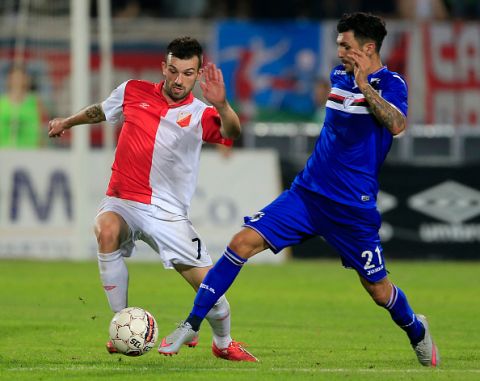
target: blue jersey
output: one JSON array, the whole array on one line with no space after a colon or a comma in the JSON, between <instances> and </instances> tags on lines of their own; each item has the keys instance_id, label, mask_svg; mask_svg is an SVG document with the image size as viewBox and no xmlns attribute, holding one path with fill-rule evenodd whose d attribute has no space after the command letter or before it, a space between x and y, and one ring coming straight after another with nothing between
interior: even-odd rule
<instances>
[{"instance_id":1,"label":"blue jersey","mask_svg":"<svg viewBox=\"0 0 480 381\"><path fill-rule=\"evenodd\" d=\"M370 112L367 102L355 82L353 74L345 71L342 64L331 70L331 91L326 104L326 114L323 128L317 141L313 152L303 169L294 180L294 184L324 196L342 204L366 208L375 208L378 189L378 173L391 146L393 137L389 130L380 124ZM406 116L408 107L406 82L396 73L389 71L386 67L382 68L368 76L369 84L387 101L398 109Z\"/></svg>"}]
</instances>

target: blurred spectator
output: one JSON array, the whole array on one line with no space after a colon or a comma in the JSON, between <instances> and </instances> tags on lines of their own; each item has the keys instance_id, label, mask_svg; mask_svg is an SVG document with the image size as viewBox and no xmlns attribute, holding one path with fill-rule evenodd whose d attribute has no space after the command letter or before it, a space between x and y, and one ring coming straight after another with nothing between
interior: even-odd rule
<instances>
[{"instance_id":1,"label":"blurred spectator","mask_svg":"<svg viewBox=\"0 0 480 381\"><path fill-rule=\"evenodd\" d=\"M208 0L197 0L193 1L189 0L115 0L112 4L112 15L116 18L156 17L167 18L198 18L203 17L207 14ZM97 1L91 2L91 15L97 16Z\"/></svg>"},{"instance_id":2,"label":"blurred spectator","mask_svg":"<svg viewBox=\"0 0 480 381\"><path fill-rule=\"evenodd\" d=\"M250 1L252 14L251 15L253 19L293 19L305 17L309 12L309 5L307 0L284 0L280 3L276 0L264 0L260 1Z\"/></svg>"},{"instance_id":3,"label":"blurred spectator","mask_svg":"<svg viewBox=\"0 0 480 381\"><path fill-rule=\"evenodd\" d=\"M327 79L323 78L318 78L315 82L314 93L314 99L316 108L315 113L313 117L313 122L318 124L321 127L323 124L325 117L326 108L326 104L330 91L330 83Z\"/></svg>"},{"instance_id":4,"label":"blurred spectator","mask_svg":"<svg viewBox=\"0 0 480 381\"><path fill-rule=\"evenodd\" d=\"M163 0L162 3L164 11L165 16L177 18L190 18L201 17L205 15L207 6L208 5L206 0L197 0L193 1L189 0Z\"/></svg>"},{"instance_id":5,"label":"blurred spectator","mask_svg":"<svg viewBox=\"0 0 480 381\"><path fill-rule=\"evenodd\" d=\"M140 16L142 10L141 7L140 1L136 0L128 0L126 1L117 1L111 6L113 7L112 12L113 17L124 18L134 18ZM97 9L97 5L95 5L95 12Z\"/></svg>"},{"instance_id":6,"label":"blurred spectator","mask_svg":"<svg viewBox=\"0 0 480 381\"><path fill-rule=\"evenodd\" d=\"M446 0L446 5L452 17L458 19L476 20L480 19L480 0Z\"/></svg>"},{"instance_id":7,"label":"blurred spectator","mask_svg":"<svg viewBox=\"0 0 480 381\"><path fill-rule=\"evenodd\" d=\"M54 15L59 16L64 15L68 15L70 10L70 0L29 0L26 5L29 11L37 15ZM0 0L0 14L6 14L13 15L18 13L23 5L21 0Z\"/></svg>"},{"instance_id":8,"label":"blurred spectator","mask_svg":"<svg viewBox=\"0 0 480 381\"><path fill-rule=\"evenodd\" d=\"M447 9L443 0L397 0L397 10L400 17L412 20L424 21L429 20L443 20L448 18L448 13Z\"/></svg>"},{"instance_id":9,"label":"blurred spectator","mask_svg":"<svg viewBox=\"0 0 480 381\"><path fill-rule=\"evenodd\" d=\"M362 0L359 11L370 13L384 17L388 18L389 17L393 18L397 16L397 9L396 5L395 0Z\"/></svg>"},{"instance_id":10,"label":"blurred spectator","mask_svg":"<svg viewBox=\"0 0 480 381\"><path fill-rule=\"evenodd\" d=\"M46 132L42 131L42 126L45 125L46 116L40 99L31 89L31 78L23 66L17 65L13 65L9 70L7 75L6 92L0 98L0 147L19 148L35 148L43 145L46 139Z\"/></svg>"},{"instance_id":11,"label":"blurred spectator","mask_svg":"<svg viewBox=\"0 0 480 381\"><path fill-rule=\"evenodd\" d=\"M208 0L205 15L210 18L226 18L247 19L251 18L251 2L248 0Z\"/></svg>"},{"instance_id":12,"label":"blurred spectator","mask_svg":"<svg viewBox=\"0 0 480 381\"><path fill-rule=\"evenodd\" d=\"M116 0L111 2L111 10L113 18L123 18L152 17L168 17L170 14L163 14L164 5L162 5L165 1L153 0ZM98 7L98 0L92 0L90 3L90 13L92 17L97 17Z\"/></svg>"},{"instance_id":13,"label":"blurred spectator","mask_svg":"<svg viewBox=\"0 0 480 381\"><path fill-rule=\"evenodd\" d=\"M359 0L337 1L339 0L328 0L318 1L312 0L310 7L311 13L312 18L319 19L336 19L342 16L343 13L350 13L359 10L361 5L361 1Z\"/></svg>"}]
</instances>

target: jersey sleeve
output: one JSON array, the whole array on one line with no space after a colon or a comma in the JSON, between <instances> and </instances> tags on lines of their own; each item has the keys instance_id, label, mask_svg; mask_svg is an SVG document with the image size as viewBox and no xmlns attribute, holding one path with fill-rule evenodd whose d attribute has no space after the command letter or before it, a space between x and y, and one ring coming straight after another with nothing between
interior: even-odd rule
<instances>
[{"instance_id":1,"label":"jersey sleeve","mask_svg":"<svg viewBox=\"0 0 480 381\"><path fill-rule=\"evenodd\" d=\"M229 139L223 137L220 132L221 124L221 120L220 116L214 107L206 107L202 115L201 122L203 131L202 140L209 143L217 143L229 146L233 146L233 140Z\"/></svg>"},{"instance_id":2,"label":"jersey sleeve","mask_svg":"<svg viewBox=\"0 0 480 381\"><path fill-rule=\"evenodd\" d=\"M106 119L109 123L113 125L117 125L123 123L124 118L123 113L123 106L125 90L128 81L126 81L113 90L108 98L102 102L102 108L105 115Z\"/></svg>"},{"instance_id":3,"label":"jersey sleeve","mask_svg":"<svg viewBox=\"0 0 480 381\"><path fill-rule=\"evenodd\" d=\"M408 111L408 90L407 85L405 81L399 74L393 73L386 85L382 90L381 96L387 101L394 106L401 112L406 116Z\"/></svg>"}]
</instances>

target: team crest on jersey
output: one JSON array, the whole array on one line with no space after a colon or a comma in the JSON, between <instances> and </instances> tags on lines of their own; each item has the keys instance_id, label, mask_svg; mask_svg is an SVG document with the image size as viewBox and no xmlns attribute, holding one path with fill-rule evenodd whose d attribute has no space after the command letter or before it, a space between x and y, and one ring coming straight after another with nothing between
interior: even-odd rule
<instances>
[{"instance_id":1,"label":"team crest on jersey","mask_svg":"<svg viewBox=\"0 0 480 381\"><path fill-rule=\"evenodd\" d=\"M347 108L353 104L355 100L355 97L353 96L348 96L344 98L343 103L343 107L346 108Z\"/></svg>"},{"instance_id":2,"label":"team crest on jersey","mask_svg":"<svg viewBox=\"0 0 480 381\"><path fill-rule=\"evenodd\" d=\"M256 212L256 213L252 215L249 219L250 222L255 222L261 219L265 214L264 212Z\"/></svg>"},{"instance_id":3,"label":"team crest on jersey","mask_svg":"<svg viewBox=\"0 0 480 381\"><path fill-rule=\"evenodd\" d=\"M179 112L176 123L181 127L188 127L190 123L192 115L191 113L183 111Z\"/></svg>"}]
</instances>

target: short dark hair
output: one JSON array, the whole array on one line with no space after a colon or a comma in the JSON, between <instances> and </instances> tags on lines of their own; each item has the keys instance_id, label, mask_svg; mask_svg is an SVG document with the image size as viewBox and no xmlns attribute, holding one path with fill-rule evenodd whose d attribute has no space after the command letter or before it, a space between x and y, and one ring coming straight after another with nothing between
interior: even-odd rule
<instances>
[{"instance_id":1,"label":"short dark hair","mask_svg":"<svg viewBox=\"0 0 480 381\"><path fill-rule=\"evenodd\" d=\"M366 42L366 40L373 40L376 45L376 51L379 52L384 38L387 34L385 23L383 19L377 16L368 13L360 12L355 12L357 13L343 14L337 25L337 32L341 33L349 31L354 31L354 37L362 44Z\"/></svg>"},{"instance_id":2,"label":"short dark hair","mask_svg":"<svg viewBox=\"0 0 480 381\"><path fill-rule=\"evenodd\" d=\"M203 51L202 47L199 42L194 38L186 36L183 37L179 37L170 42L167 48L167 57L170 53L171 55L180 59L189 59L195 56L197 56L199 60L199 67L203 66L202 65L203 57Z\"/></svg>"}]
</instances>

